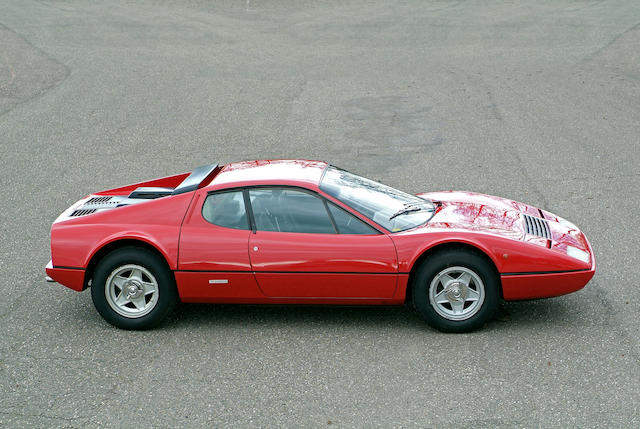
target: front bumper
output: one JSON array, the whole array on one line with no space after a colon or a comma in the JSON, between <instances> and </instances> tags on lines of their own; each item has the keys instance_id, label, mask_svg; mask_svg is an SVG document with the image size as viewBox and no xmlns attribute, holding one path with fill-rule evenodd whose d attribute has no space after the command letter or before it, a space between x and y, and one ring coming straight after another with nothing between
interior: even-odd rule
<instances>
[{"instance_id":1,"label":"front bumper","mask_svg":"<svg viewBox=\"0 0 640 429\"><path fill-rule=\"evenodd\" d=\"M528 273L516 274L501 274L503 297L506 301L544 298L565 295L582 289L591 279L594 275L596 270L596 264L593 250L587 238L583 235L587 245L591 262L591 269L557 272Z\"/></svg>"},{"instance_id":2,"label":"front bumper","mask_svg":"<svg viewBox=\"0 0 640 429\"><path fill-rule=\"evenodd\" d=\"M551 297L565 295L581 289L588 283L595 273L595 268L587 271L581 271L531 274L505 275L501 276L503 294L503 298L508 301Z\"/></svg>"},{"instance_id":3,"label":"front bumper","mask_svg":"<svg viewBox=\"0 0 640 429\"><path fill-rule=\"evenodd\" d=\"M46 275L46 282L56 282L76 291L82 291L84 288L84 283L85 271L83 268L67 267L54 267L51 260L45 267Z\"/></svg>"}]
</instances>

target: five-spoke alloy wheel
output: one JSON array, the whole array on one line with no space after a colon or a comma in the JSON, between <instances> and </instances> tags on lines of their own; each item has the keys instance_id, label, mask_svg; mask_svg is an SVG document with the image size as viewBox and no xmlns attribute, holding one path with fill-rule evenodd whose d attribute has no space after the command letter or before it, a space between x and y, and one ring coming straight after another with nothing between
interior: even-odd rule
<instances>
[{"instance_id":1,"label":"five-spoke alloy wheel","mask_svg":"<svg viewBox=\"0 0 640 429\"><path fill-rule=\"evenodd\" d=\"M473 271L466 267L456 266L446 268L436 275L431 282L429 289L429 295L430 303L436 312L443 317L450 320L464 320L470 318L479 311L482 306L485 294L484 289L484 284L478 275Z\"/></svg>"},{"instance_id":2,"label":"five-spoke alloy wheel","mask_svg":"<svg viewBox=\"0 0 640 429\"><path fill-rule=\"evenodd\" d=\"M142 266L133 264L129 264L115 268L105 283L105 294L108 303L114 311L125 317L134 318L142 317L152 311L158 301L158 285L157 281L151 272Z\"/></svg>"},{"instance_id":3,"label":"five-spoke alloy wheel","mask_svg":"<svg viewBox=\"0 0 640 429\"><path fill-rule=\"evenodd\" d=\"M106 321L117 327L127 329L146 329L157 325L173 308L177 299L177 294L174 279L163 260L154 253L146 249L137 247L125 247L110 253L100 261L93 276L91 292L93 301L96 308Z\"/></svg>"},{"instance_id":4,"label":"five-spoke alloy wheel","mask_svg":"<svg viewBox=\"0 0 640 429\"><path fill-rule=\"evenodd\" d=\"M413 280L413 303L420 314L432 327L445 332L466 332L479 328L494 315L499 303L499 281L496 271L488 260L477 252L464 249L447 249L429 256L418 269Z\"/></svg>"}]
</instances>

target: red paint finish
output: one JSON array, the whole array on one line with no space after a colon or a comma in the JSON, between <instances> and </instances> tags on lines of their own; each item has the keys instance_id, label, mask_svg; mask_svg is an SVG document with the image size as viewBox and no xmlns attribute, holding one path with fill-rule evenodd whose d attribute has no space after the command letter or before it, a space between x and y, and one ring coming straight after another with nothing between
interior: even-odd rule
<instances>
[{"instance_id":1,"label":"red paint finish","mask_svg":"<svg viewBox=\"0 0 640 429\"><path fill-rule=\"evenodd\" d=\"M558 273L523 275L501 276L503 292L503 296L505 300L519 300L559 296L574 292L581 289L588 283L595 273L595 269L587 271Z\"/></svg>"},{"instance_id":2,"label":"red paint finish","mask_svg":"<svg viewBox=\"0 0 640 429\"><path fill-rule=\"evenodd\" d=\"M427 250L441 244L456 242L468 244L480 250L490 258L500 273L514 273L548 271L589 270L592 262L584 262L567 255L566 246L570 244L585 252L592 253L583 234L578 231L573 231L574 237L570 238L567 227L554 221L549 222L552 235L552 247L551 252L546 246L548 240L526 234L524 224L521 217L522 213L534 215L534 210L525 204L497 197L474 193L449 191L423 194L419 195L441 203L442 207L427 224L420 228L391 235L398 250L400 271L405 271L411 268L418 257ZM538 218L541 213L535 209Z\"/></svg>"},{"instance_id":3,"label":"red paint finish","mask_svg":"<svg viewBox=\"0 0 640 429\"><path fill-rule=\"evenodd\" d=\"M191 173L183 173L177 175L141 182L96 193L95 195L105 196L110 195L127 195L139 187L160 187L175 188Z\"/></svg>"},{"instance_id":4,"label":"red paint finish","mask_svg":"<svg viewBox=\"0 0 640 429\"><path fill-rule=\"evenodd\" d=\"M251 297L264 297L259 289L254 275L251 270L248 248L250 231L226 228L211 224L202 217L202 206L207 194L205 191L197 191L182 227L179 250L178 270L175 274L179 295L183 302L219 302L223 299L233 299Z\"/></svg>"},{"instance_id":5,"label":"red paint finish","mask_svg":"<svg viewBox=\"0 0 640 429\"><path fill-rule=\"evenodd\" d=\"M395 248L389 237L385 235L303 234L258 231L250 236L249 251L252 267L261 290L268 297L313 297L318 298L351 297L390 298L396 289L397 265Z\"/></svg>"},{"instance_id":6,"label":"red paint finish","mask_svg":"<svg viewBox=\"0 0 640 429\"><path fill-rule=\"evenodd\" d=\"M296 186L321 194L371 225L377 224L319 190L319 182L327 163L317 161L294 160L236 162L222 166L216 174L202 183L203 189L74 218L63 216L53 224L51 234L52 267L46 269L48 275L62 284L80 292L85 282L85 272L93 256L105 246L123 239L137 240L154 247L164 258L175 275L180 299L186 302L398 305L404 303L409 284L410 274L427 252L450 244L471 246L486 255L500 275L505 300L536 298L560 295L580 289L591 279L595 271L593 252L585 236L576 226L549 212L512 200L469 192L439 192L420 195L438 202L438 210L429 222L412 230L392 234L379 226L380 235L300 234L230 229L210 224L201 216L202 205L208 192L228 188L267 185ZM126 195L139 186L175 187L189 175L185 173L100 192L94 195ZM547 219L551 233L551 241L527 233L522 217L523 213ZM582 261L566 254L571 247L586 253L588 261Z\"/></svg>"},{"instance_id":7,"label":"red paint finish","mask_svg":"<svg viewBox=\"0 0 640 429\"><path fill-rule=\"evenodd\" d=\"M84 280L85 270L77 269L55 268L48 265L45 270L48 276L52 278L56 282L76 291L82 291L84 287Z\"/></svg>"},{"instance_id":8,"label":"red paint finish","mask_svg":"<svg viewBox=\"0 0 640 429\"><path fill-rule=\"evenodd\" d=\"M242 299L251 297L265 299L258 287L252 272L194 272L176 271L175 276L179 294L181 301L186 302L224 302L224 300Z\"/></svg>"},{"instance_id":9,"label":"red paint finish","mask_svg":"<svg viewBox=\"0 0 640 429\"><path fill-rule=\"evenodd\" d=\"M201 212L203 203L206 197L206 192L202 191L197 193L192 206L182 227L180 242L178 270L213 271L251 271L251 265L248 252L248 247L250 231L226 228L211 224L203 218Z\"/></svg>"},{"instance_id":10,"label":"red paint finish","mask_svg":"<svg viewBox=\"0 0 640 429\"><path fill-rule=\"evenodd\" d=\"M193 192L152 200L136 205L127 206L76 218L70 218L53 224L51 231L51 247L53 266L86 268L93 255L106 245L118 240L128 239L141 241L150 245L163 255L171 269L177 269L178 243L181 223L185 212L193 196Z\"/></svg>"},{"instance_id":11,"label":"red paint finish","mask_svg":"<svg viewBox=\"0 0 640 429\"><path fill-rule=\"evenodd\" d=\"M418 194L419 195L435 201L445 201L489 207L499 215L493 219L496 220L500 218L499 214L502 213L512 211L524 213L540 217L539 209L529 205L519 202L500 197L465 191L441 191Z\"/></svg>"},{"instance_id":12,"label":"red paint finish","mask_svg":"<svg viewBox=\"0 0 640 429\"><path fill-rule=\"evenodd\" d=\"M499 236L465 232L461 230L444 231L436 228L424 227L419 233L416 231L396 234L392 236L398 252L400 272L406 272L410 271L418 259L424 253L439 246L455 243L464 244L475 248L485 254L494 264L499 273L514 273L548 271L588 270L590 265L558 251L549 250L544 246L528 242L510 240Z\"/></svg>"},{"instance_id":13,"label":"red paint finish","mask_svg":"<svg viewBox=\"0 0 640 429\"><path fill-rule=\"evenodd\" d=\"M370 306L385 305L403 305L404 299L398 299L392 298L388 299L376 298L313 298L309 297L301 298L277 298L258 296L259 297L250 296L248 297L217 297L211 298L207 297L203 297L193 300L188 298L182 302L191 303L231 304L267 304L272 305L276 304L301 305L364 305Z\"/></svg>"},{"instance_id":14,"label":"red paint finish","mask_svg":"<svg viewBox=\"0 0 640 429\"><path fill-rule=\"evenodd\" d=\"M371 274L331 273L255 273L261 289L267 296L275 298L321 298L325 299L342 298L393 298L396 287L397 275Z\"/></svg>"},{"instance_id":15,"label":"red paint finish","mask_svg":"<svg viewBox=\"0 0 640 429\"><path fill-rule=\"evenodd\" d=\"M406 298L411 299L411 296L407 297L407 292L409 285L409 274L398 274L397 287L394 296L394 300L399 304L405 303Z\"/></svg>"},{"instance_id":16,"label":"red paint finish","mask_svg":"<svg viewBox=\"0 0 640 429\"><path fill-rule=\"evenodd\" d=\"M254 234L250 234L250 257L253 270L262 272L268 271L324 272L331 271L353 273L397 273L397 263L395 249L391 240L388 235L353 235L286 233L263 231L258 231Z\"/></svg>"}]
</instances>

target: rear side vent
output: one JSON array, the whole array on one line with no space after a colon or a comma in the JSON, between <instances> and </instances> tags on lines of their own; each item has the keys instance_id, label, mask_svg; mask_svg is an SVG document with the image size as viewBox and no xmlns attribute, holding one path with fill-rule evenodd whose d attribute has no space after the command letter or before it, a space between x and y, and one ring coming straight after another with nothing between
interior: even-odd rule
<instances>
[{"instance_id":1,"label":"rear side vent","mask_svg":"<svg viewBox=\"0 0 640 429\"><path fill-rule=\"evenodd\" d=\"M77 217L86 215L91 214L97 211L97 209L79 209L81 210L76 210L70 214L70 217Z\"/></svg>"},{"instance_id":2,"label":"rear side vent","mask_svg":"<svg viewBox=\"0 0 640 429\"><path fill-rule=\"evenodd\" d=\"M551 235L549 226L548 222L544 219L528 215L529 214L523 214L527 234L538 236L546 239L551 241Z\"/></svg>"}]
</instances>

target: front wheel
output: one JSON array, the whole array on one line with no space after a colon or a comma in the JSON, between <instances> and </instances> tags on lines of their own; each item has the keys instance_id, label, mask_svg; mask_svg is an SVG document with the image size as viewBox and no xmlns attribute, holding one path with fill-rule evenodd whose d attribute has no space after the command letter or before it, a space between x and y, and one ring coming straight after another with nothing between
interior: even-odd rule
<instances>
[{"instance_id":1,"label":"front wheel","mask_svg":"<svg viewBox=\"0 0 640 429\"><path fill-rule=\"evenodd\" d=\"M92 299L97 310L106 321L119 328L126 329L146 329L156 326L173 308L177 299L176 289L174 279L162 260L158 256L146 249L133 247L127 247L115 251L107 255L97 266L93 277L91 291Z\"/></svg>"},{"instance_id":2,"label":"front wheel","mask_svg":"<svg viewBox=\"0 0 640 429\"><path fill-rule=\"evenodd\" d=\"M494 316L499 304L499 282L497 274L493 268L482 256L470 251L459 249L451 249L439 252L431 256L418 268L413 285L413 302L418 312L427 322L431 326L443 332L467 332L477 329Z\"/></svg>"}]
</instances>

